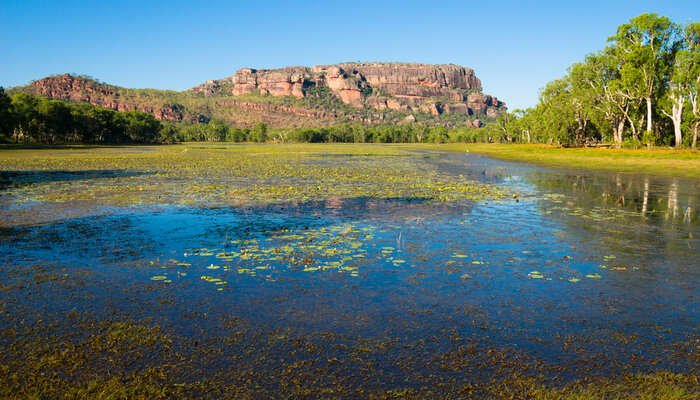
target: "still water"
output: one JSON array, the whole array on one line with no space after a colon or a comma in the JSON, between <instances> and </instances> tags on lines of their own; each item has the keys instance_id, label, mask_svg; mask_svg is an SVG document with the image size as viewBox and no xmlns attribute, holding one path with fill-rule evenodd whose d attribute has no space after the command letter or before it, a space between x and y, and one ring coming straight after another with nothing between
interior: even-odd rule
<instances>
[{"instance_id":1,"label":"still water","mask_svg":"<svg viewBox=\"0 0 700 400\"><path fill-rule=\"evenodd\" d=\"M333 335L332 344L320 351L318 358L344 360L345 354L339 344L378 343L400 344L371 354L375 375L363 378L366 385L381 387L404 381L418 370L440 376L489 375L488 363L449 369L434 356L472 349L503 351L503 362L536 363L544 375L564 379L661 368L681 372L697 368L700 336L700 182L660 177L553 169L497 160L478 155L446 152L414 152L415 156L444 173L506 187L519 195L500 201L429 202L424 199L355 197L286 202L256 206L191 206L105 207L98 215L78 216L35 225L17 224L0 229L4 288L0 294L5 314L22 315L21 324L78 310L99 320L122 316L156 323L174 334L203 341L228 334L226 322L236 317L260 332L282 332L289 337ZM49 285L38 291L22 283L25 275L16 272L37 267L62 274L68 283ZM114 173L94 171L86 175L57 178L83 184L108 178ZM228 349L200 368L217 370L227 365ZM38 174L5 173L4 182L36 181ZM313 161L325 166L343 161L330 154ZM3 325L20 324L17 318L3 318ZM70 326L56 326L56 332L70 331ZM280 349L278 357L295 358Z\"/></svg>"}]
</instances>

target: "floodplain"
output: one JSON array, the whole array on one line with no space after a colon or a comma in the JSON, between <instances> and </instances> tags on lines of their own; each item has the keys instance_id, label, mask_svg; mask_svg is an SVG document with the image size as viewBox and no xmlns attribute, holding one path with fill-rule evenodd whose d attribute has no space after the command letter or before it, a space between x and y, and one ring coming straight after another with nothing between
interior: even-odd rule
<instances>
[{"instance_id":1,"label":"floodplain","mask_svg":"<svg viewBox=\"0 0 700 400\"><path fill-rule=\"evenodd\" d=\"M624 398L698 399L700 354L700 212L700 182L692 177L554 168L507 161L439 146L403 145L248 145L194 143L169 146L0 149L0 398L540 398L555 399Z\"/></svg>"}]
</instances>

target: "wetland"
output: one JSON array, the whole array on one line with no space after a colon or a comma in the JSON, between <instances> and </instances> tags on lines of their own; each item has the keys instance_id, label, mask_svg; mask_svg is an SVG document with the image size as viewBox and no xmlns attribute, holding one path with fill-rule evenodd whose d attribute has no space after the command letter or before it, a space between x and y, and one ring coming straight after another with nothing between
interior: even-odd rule
<instances>
[{"instance_id":1,"label":"wetland","mask_svg":"<svg viewBox=\"0 0 700 400\"><path fill-rule=\"evenodd\" d=\"M433 146L351 144L248 145L191 143L182 145L0 150L0 396L8 398L475 398L698 398L700 355L700 182L693 175L637 174L532 165Z\"/></svg>"}]
</instances>

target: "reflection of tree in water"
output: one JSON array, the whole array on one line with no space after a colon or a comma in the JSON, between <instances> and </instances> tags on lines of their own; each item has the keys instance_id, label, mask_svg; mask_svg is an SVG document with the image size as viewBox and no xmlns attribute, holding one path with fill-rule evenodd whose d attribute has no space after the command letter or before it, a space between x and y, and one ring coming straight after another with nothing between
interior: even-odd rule
<instances>
[{"instance_id":1,"label":"reflection of tree in water","mask_svg":"<svg viewBox=\"0 0 700 400\"><path fill-rule=\"evenodd\" d=\"M693 183L675 178L667 179L633 176L618 174L606 176L582 174L584 175L555 175L537 176L530 181L545 192L553 190L564 195L563 204L572 207L579 207L585 209L603 209L610 212L619 211L620 215L632 213L639 217L653 221L662 220L675 223L684 223L690 225L698 224L700 220L700 214L697 205L699 201L700 191Z\"/></svg>"},{"instance_id":2,"label":"reflection of tree in water","mask_svg":"<svg viewBox=\"0 0 700 400\"><path fill-rule=\"evenodd\" d=\"M668 179L617 174L606 175L600 174L553 174L533 176L530 180L537 188L547 194L538 204L543 214L548 214L567 227L566 231L580 249L590 255L591 260L598 264L622 268L639 267L651 274L678 273L685 267L694 264L700 247L700 216L698 212L700 189L695 183L678 179ZM603 255L617 255L613 261L603 259Z\"/></svg>"}]
</instances>

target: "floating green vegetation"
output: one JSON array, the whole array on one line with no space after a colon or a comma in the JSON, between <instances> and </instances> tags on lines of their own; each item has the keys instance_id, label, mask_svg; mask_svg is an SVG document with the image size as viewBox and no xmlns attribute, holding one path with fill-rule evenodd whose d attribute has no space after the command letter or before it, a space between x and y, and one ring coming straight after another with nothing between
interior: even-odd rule
<instances>
[{"instance_id":1,"label":"floating green vegetation","mask_svg":"<svg viewBox=\"0 0 700 400\"><path fill-rule=\"evenodd\" d=\"M161 274L150 277L152 281L171 282L168 276L182 278L187 276L187 271L202 270L200 280L214 284L219 291L224 289L218 286L228 285L228 280L238 275L263 278L268 281L276 281L278 273L311 272L334 272L358 278L361 265L368 263L368 258L373 263L384 262L399 266L407 264L407 260L398 258L402 250L387 246L377 247L375 241L377 228L373 226L347 223L316 228L293 231L287 229L279 231L268 237L230 240L221 248L195 248L185 249L182 254L182 260L170 259L163 263L150 262L151 266L168 270L168 274Z\"/></svg>"},{"instance_id":2,"label":"floating green vegetation","mask_svg":"<svg viewBox=\"0 0 700 400\"><path fill-rule=\"evenodd\" d=\"M336 398L423 399L466 398L510 399L698 399L698 373L691 370L681 373L659 370L649 373L622 373L611 378L599 376L569 382L544 378L550 366L544 361L529 357L515 350L490 346L466 337L444 336L451 347L431 351L425 340L389 337L370 340L322 332L301 333L290 330L263 330L251 326L244 320L236 318L225 320L226 334L201 340L189 338L148 321L116 318L97 321L84 314L73 312L52 316L50 321L39 320L33 327L23 326L3 331L7 341L0 358L0 397L10 399L43 398L139 399L208 398ZM54 318L70 321L73 334L69 337L54 334ZM386 372L372 360L387 359L400 368ZM479 371L495 371L490 378L480 378ZM446 372L454 376L445 383Z\"/></svg>"},{"instance_id":3,"label":"floating green vegetation","mask_svg":"<svg viewBox=\"0 0 700 400\"><path fill-rule=\"evenodd\" d=\"M234 206L270 203L339 200L359 197L427 202L482 201L510 199L512 194L501 188L445 173L410 151L390 146L368 145L251 145L211 146L195 144L122 149L116 148L0 151L0 169L18 175L3 192L4 202L12 205L13 211L2 214L3 224L51 219L50 214L32 211L24 215L16 209L30 208L37 202L53 204L52 208L60 209L62 204L79 205L83 207L173 205L200 206Z\"/></svg>"}]
</instances>

